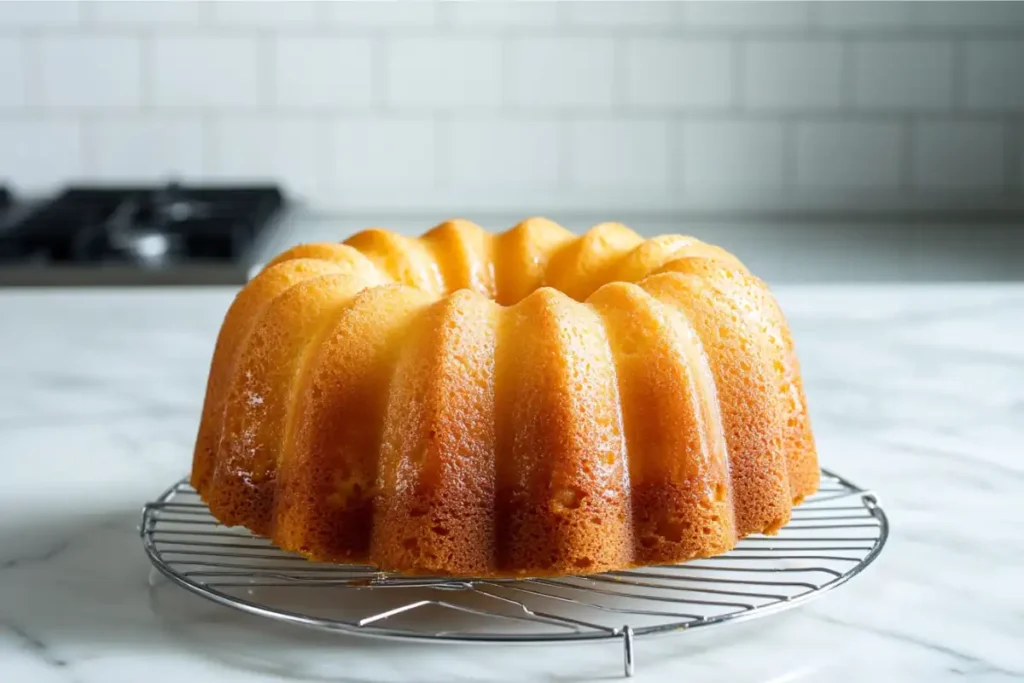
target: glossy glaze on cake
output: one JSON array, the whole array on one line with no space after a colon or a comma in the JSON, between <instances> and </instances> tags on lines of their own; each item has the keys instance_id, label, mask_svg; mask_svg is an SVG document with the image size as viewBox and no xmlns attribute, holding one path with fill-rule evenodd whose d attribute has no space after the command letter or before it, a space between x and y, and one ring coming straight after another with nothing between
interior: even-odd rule
<instances>
[{"instance_id":1,"label":"glossy glaze on cake","mask_svg":"<svg viewBox=\"0 0 1024 683\"><path fill-rule=\"evenodd\" d=\"M619 223L600 224L580 237L545 219L530 219L496 236L467 221L449 221L414 239L377 229L361 232L342 243L301 245L278 256L238 294L225 319L214 353L190 479L219 521L271 537L277 545L317 560L364 563L399 572L488 576L588 573L710 556L727 551L746 534L775 531L788 521L792 506L816 490L819 472L797 361L786 323L770 291L731 254L687 236L664 236L646 240Z\"/></svg>"}]
</instances>

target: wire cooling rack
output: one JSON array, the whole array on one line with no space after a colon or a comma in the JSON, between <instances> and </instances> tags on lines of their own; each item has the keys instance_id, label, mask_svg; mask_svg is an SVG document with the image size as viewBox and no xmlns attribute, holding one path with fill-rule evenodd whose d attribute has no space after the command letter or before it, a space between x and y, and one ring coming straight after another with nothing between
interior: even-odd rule
<instances>
[{"instance_id":1,"label":"wire cooling rack","mask_svg":"<svg viewBox=\"0 0 1024 683\"><path fill-rule=\"evenodd\" d=\"M141 528L144 547L154 566L174 583L215 602L272 619L323 630L388 638L467 643L531 643L616 640L623 646L625 676L634 674L634 639L753 618L794 607L844 583L864 569L881 552L888 535L888 521L875 495L830 472L823 470L820 491L793 511L792 520L775 536L750 536L725 555L685 563L587 576L506 580L403 577L364 566L319 564L282 550L243 529L220 526L184 478L144 507Z\"/></svg>"}]
</instances>

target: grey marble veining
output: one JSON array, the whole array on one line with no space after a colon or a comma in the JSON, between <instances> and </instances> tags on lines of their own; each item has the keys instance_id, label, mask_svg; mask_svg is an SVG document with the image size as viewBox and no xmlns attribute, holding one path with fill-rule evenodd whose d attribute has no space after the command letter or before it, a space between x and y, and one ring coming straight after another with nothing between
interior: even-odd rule
<instances>
[{"instance_id":1,"label":"grey marble veining","mask_svg":"<svg viewBox=\"0 0 1024 683\"><path fill-rule=\"evenodd\" d=\"M425 647L315 634L234 614L160 581L150 586L150 571L136 532L141 504L188 469L213 341L232 292L227 290L198 290L1 292L0 301L0 680L49 682L218 680L395 681L610 680L619 674L621 651L607 644L555 648ZM755 681L974 680L988 683L1024 679L1024 542L1020 530L1024 524L1024 285L782 286L776 290L791 321L804 369L812 417L823 463L878 493L892 520L891 542L874 567L834 593L794 612L745 624L638 643L638 680Z\"/></svg>"}]
</instances>

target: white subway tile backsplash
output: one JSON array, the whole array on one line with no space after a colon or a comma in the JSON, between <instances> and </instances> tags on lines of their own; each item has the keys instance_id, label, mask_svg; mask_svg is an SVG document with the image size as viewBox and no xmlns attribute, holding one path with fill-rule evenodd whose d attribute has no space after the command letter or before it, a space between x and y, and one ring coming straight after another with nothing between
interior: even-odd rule
<instances>
[{"instance_id":1,"label":"white subway tile backsplash","mask_svg":"<svg viewBox=\"0 0 1024 683\"><path fill-rule=\"evenodd\" d=\"M818 23L822 27L848 29L892 29L910 25L910 2L898 1L887 2L862 0L854 1L838 0L840 1L817 2L816 7Z\"/></svg>"},{"instance_id":2,"label":"white subway tile backsplash","mask_svg":"<svg viewBox=\"0 0 1024 683\"><path fill-rule=\"evenodd\" d=\"M499 106L502 101L502 61L501 46L496 41L478 38L462 38L419 37L415 38L394 38L389 45L386 80L388 103L394 106L431 106L448 107L471 106Z\"/></svg>"},{"instance_id":3,"label":"white subway tile backsplash","mask_svg":"<svg viewBox=\"0 0 1024 683\"><path fill-rule=\"evenodd\" d=\"M333 172L335 189L341 193L340 202L350 201L345 193L375 192L391 197L396 206L402 204L402 192L409 190L428 190L434 187L437 155L435 136L435 125L431 119L388 120L374 117L368 118L338 120L333 125L331 146L328 150L334 167Z\"/></svg>"},{"instance_id":4,"label":"white subway tile backsplash","mask_svg":"<svg viewBox=\"0 0 1024 683\"><path fill-rule=\"evenodd\" d=\"M553 190L557 188L559 177L559 123L554 121L464 120L458 120L452 125L451 150L452 184L457 188L482 188L491 189L516 188Z\"/></svg>"},{"instance_id":5,"label":"white subway tile backsplash","mask_svg":"<svg viewBox=\"0 0 1024 683\"><path fill-rule=\"evenodd\" d=\"M325 124L314 118L253 118L242 115L218 117L212 124L212 144L208 172L209 177L220 179L259 181L283 181L290 193L304 198L321 196L324 192L326 160L324 154Z\"/></svg>"},{"instance_id":6,"label":"white subway tile backsplash","mask_svg":"<svg viewBox=\"0 0 1024 683\"><path fill-rule=\"evenodd\" d=\"M22 41L19 37L0 37L0 81L3 85L0 89L0 110L8 108L16 108L24 106L26 102L26 89L27 83L26 74L27 66L25 62Z\"/></svg>"},{"instance_id":7,"label":"white subway tile backsplash","mask_svg":"<svg viewBox=\"0 0 1024 683\"><path fill-rule=\"evenodd\" d=\"M687 190L709 188L750 187L763 188L780 188L785 182L784 165L785 149L783 124L771 121L695 121L686 123L678 143L680 150L674 155L682 160L682 183Z\"/></svg>"},{"instance_id":8,"label":"white subway tile backsplash","mask_svg":"<svg viewBox=\"0 0 1024 683\"><path fill-rule=\"evenodd\" d=\"M403 27L426 27L435 25L438 6L433 2L418 0L413 1L403 0L354 0L344 1L323 2L327 7L327 19L336 25L347 27L361 27L374 26L398 28Z\"/></svg>"},{"instance_id":9,"label":"white subway tile backsplash","mask_svg":"<svg viewBox=\"0 0 1024 683\"><path fill-rule=\"evenodd\" d=\"M498 1L479 2L454 2L443 5L446 20L450 25L462 27L494 28L509 27L552 27L558 23L559 4L555 2Z\"/></svg>"},{"instance_id":10,"label":"white subway tile backsplash","mask_svg":"<svg viewBox=\"0 0 1024 683\"><path fill-rule=\"evenodd\" d=\"M919 124L915 132L914 182L917 187L925 189L948 189L1001 188L1004 181L1006 142L1005 129L1001 123L955 121L951 122L933 122Z\"/></svg>"},{"instance_id":11,"label":"white subway tile backsplash","mask_svg":"<svg viewBox=\"0 0 1024 683\"><path fill-rule=\"evenodd\" d=\"M765 29L790 29L806 27L810 20L810 5L805 2L774 2L740 0L728 2L695 2L683 4L687 25L697 27L709 27L759 31Z\"/></svg>"},{"instance_id":12,"label":"white subway tile backsplash","mask_svg":"<svg viewBox=\"0 0 1024 683\"><path fill-rule=\"evenodd\" d=\"M170 108L187 107L256 107L259 96L258 44L256 38L238 37L158 37L153 40L151 85L153 101L157 106Z\"/></svg>"},{"instance_id":13,"label":"white subway tile backsplash","mask_svg":"<svg viewBox=\"0 0 1024 683\"><path fill-rule=\"evenodd\" d=\"M899 124L893 122L824 121L798 123L796 131L796 186L803 188L895 189L901 184L901 154L903 148Z\"/></svg>"},{"instance_id":14,"label":"white subway tile backsplash","mask_svg":"<svg viewBox=\"0 0 1024 683\"><path fill-rule=\"evenodd\" d=\"M654 121L592 120L588 121L575 121L570 124L571 183L573 187L583 189L633 188L649 191L666 189L669 184L669 127L666 121Z\"/></svg>"},{"instance_id":15,"label":"white subway tile backsplash","mask_svg":"<svg viewBox=\"0 0 1024 683\"><path fill-rule=\"evenodd\" d=\"M19 191L47 191L82 176L80 134L80 126L77 121L68 119L56 120L6 120L0 127L0 181L14 184Z\"/></svg>"},{"instance_id":16,"label":"white subway tile backsplash","mask_svg":"<svg viewBox=\"0 0 1024 683\"><path fill-rule=\"evenodd\" d=\"M575 2L387 0L0 0L0 168L16 183L65 182L83 172L100 179L156 179L168 173L226 179L271 176L322 205L416 209L428 205L644 206L654 209L687 206L803 206L806 198L840 209L873 200L927 206L946 200L1017 205L1024 196L1024 155L1020 122L1024 109L1024 2L678 2L674 0Z\"/></svg>"},{"instance_id":17,"label":"white subway tile backsplash","mask_svg":"<svg viewBox=\"0 0 1024 683\"><path fill-rule=\"evenodd\" d=\"M86 18L91 24L102 26L131 26L159 28L171 26L180 27L197 24L200 19L201 2L206 0L89 0L84 7Z\"/></svg>"},{"instance_id":18,"label":"white subway tile backsplash","mask_svg":"<svg viewBox=\"0 0 1024 683\"><path fill-rule=\"evenodd\" d=\"M349 105L370 105L373 95L372 40L360 38L332 38L285 36L277 41L274 51L274 105L284 108L324 108Z\"/></svg>"},{"instance_id":19,"label":"white subway tile backsplash","mask_svg":"<svg viewBox=\"0 0 1024 683\"><path fill-rule=\"evenodd\" d=\"M919 42L897 41L864 41L857 44L855 50L855 103L862 108L889 108L922 109L949 107L953 102L954 49L952 43L939 41Z\"/></svg>"},{"instance_id":20,"label":"white subway tile backsplash","mask_svg":"<svg viewBox=\"0 0 1024 683\"><path fill-rule=\"evenodd\" d=\"M771 109L834 109L840 106L842 99L842 46L839 42L811 40L775 41L750 41L743 52L744 64L743 102L749 107Z\"/></svg>"},{"instance_id":21,"label":"white subway tile backsplash","mask_svg":"<svg viewBox=\"0 0 1024 683\"><path fill-rule=\"evenodd\" d=\"M626 47L626 100L634 105L672 107L723 107L732 102L733 49L729 43L722 41L679 41L667 39L631 39Z\"/></svg>"},{"instance_id":22,"label":"white subway tile backsplash","mask_svg":"<svg viewBox=\"0 0 1024 683\"><path fill-rule=\"evenodd\" d=\"M1024 110L1024 37L1016 40L989 40L968 42L966 49L966 65L965 70L967 106L976 109L1005 109Z\"/></svg>"},{"instance_id":23,"label":"white subway tile backsplash","mask_svg":"<svg viewBox=\"0 0 1024 683\"><path fill-rule=\"evenodd\" d=\"M682 2L637 2L633 0L605 0L597 2L567 2L559 3L569 24L584 26L601 26L613 28L620 28L624 26L648 26L663 27L683 24L685 9Z\"/></svg>"},{"instance_id":24,"label":"white subway tile backsplash","mask_svg":"<svg viewBox=\"0 0 1024 683\"><path fill-rule=\"evenodd\" d=\"M615 84L615 44L613 40L602 38L529 38L516 41L510 48L511 72L510 92L513 104L526 107L607 107L613 103Z\"/></svg>"},{"instance_id":25,"label":"white subway tile backsplash","mask_svg":"<svg viewBox=\"0 0 1024 683\"><path fill-rule=\"evenodd\" d=\"M203 0L211 5L213 23L227 25L278 27L292 25L313 25L321 20L326 3L312 0L260 0L256 2L241 2L237 0Z\"/></svg>"},{"instance_id":26,"label":"white subway tile backsplash","mask_svg":"<svg viewBox=\"0 0 1024 683\"><path fill-rule=\"evenodd\" d=\"M40 72L39 95L43 106L66 108L129 108L138 107L142 101L141 41L136 37L98 36L43 36L40 45Z\"/></svg>"},{"instance_id":27,"label":"white subway tile backsplash","mask_svg":"<svg viewBox=\"0 0 1024 683\"><path fill-rule=\"evenodd\" d=\"M1 0L0 5L0 28L9 29L24 27L64 27L77 25L80 19L83 2L76 0L48 1L42 0Z\"/></svg>"},{"instance_id":28,"label":"white subway tile backsplash","mask_svg":"<svg viewBox=\"0 0 1024 683\"><path fill-rule=\"evenodd\" d=\"M83 147L89 151L90 173L100 179L125 182L136 182L142 180L166 180L173 178L189 181L199 181L203 176L203 131L199 117L171 118L124 118L118 117L87 122L83 130Z\"/></svg>"}]
</instances>

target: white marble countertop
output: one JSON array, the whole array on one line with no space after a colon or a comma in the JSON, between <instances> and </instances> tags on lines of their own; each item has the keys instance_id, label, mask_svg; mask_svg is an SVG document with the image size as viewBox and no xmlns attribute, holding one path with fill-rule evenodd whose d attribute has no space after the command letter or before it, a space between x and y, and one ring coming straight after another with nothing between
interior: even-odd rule
<instances>
[{"instance_id":1,"label":"white marble countertop","mask_svg":"<svg viewBox=\"0 0 1024 683\"><path fill-rule=\"evenodd\" d=\"M621 650L612 644L533 648L415 646L313 634L294 628L271 625L204 602L160 580L150 587L150 569L136 530L142 504L187 471L213 341L231 291L195 290L0 291L0 681L310 681L612 680L621 675ZM1004 681L1024 679L1024 495L1024 286L964 285L778 287L802 356L822 463L877 491L892 521L891 541L876 564L842 588L799 610L736 626L637 643L637 680L738 681Z\"/></svg>"}]
</instances>

